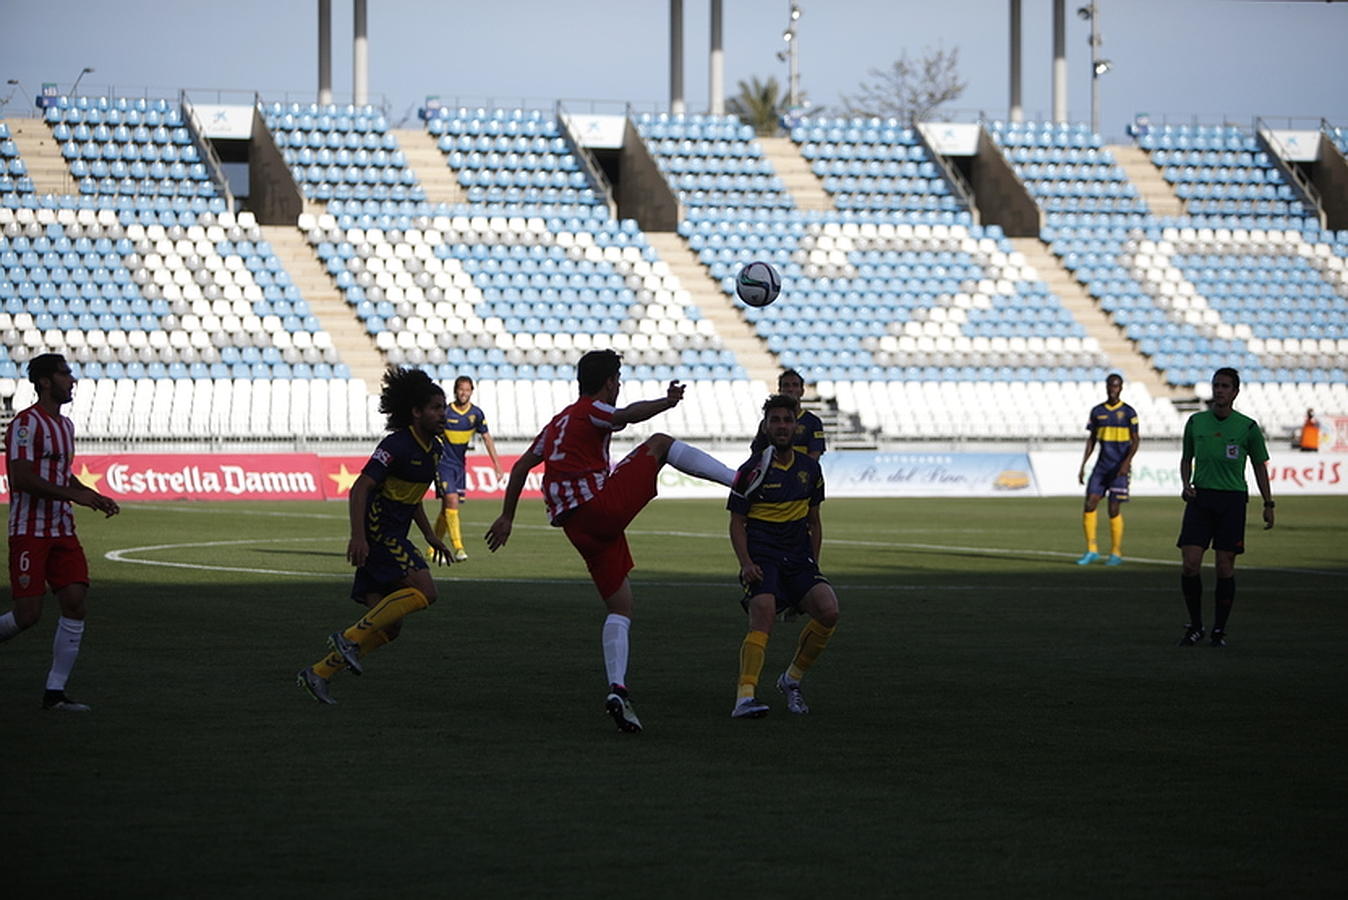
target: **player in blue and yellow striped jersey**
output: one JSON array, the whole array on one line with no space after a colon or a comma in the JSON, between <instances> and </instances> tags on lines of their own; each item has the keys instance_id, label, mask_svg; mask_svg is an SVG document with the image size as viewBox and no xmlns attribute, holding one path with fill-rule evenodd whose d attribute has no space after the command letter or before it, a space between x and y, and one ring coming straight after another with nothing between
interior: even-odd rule
<instances>
[{"instance_id":1,"label":"player in blue and yellow striped jersey","mask_svg":"<svg viewBox=\"0 0 1348 900\"><path fill-rule=\"evenodd\" d=\"M792 445L795 450L818 460L826 450L825 434L822 422L817 415L798 407L795 429ZM794 399L799 404L804 394L805 384L802 374L793 369L787 369L778 376L778 393ZM770 441L761 426L751 445L751 453L760 454L770 445Z\"/></svg>"},{"instance_id":2,"label":"player in blue and yellow striped jersey","mask_svg":"<svg viewBox=\"0 0 1348 900\"><path fill-rule=\"evenodd\" d=\"M481 435L495 472L499 479L501 471L494 441L488 429L484 412L470 401L475 387L473 380L467 376L459 376L454 382L454 402L447 407L443 435L445 447L436 476L436 493L441 502L441 509L434 526L436 536L442 540L448 535L455 560L462 561L467 559L461 532L459 505L464 498L466 486L466 460L468 447L474 435Z\"/></svg>"},{"instance_id":3,"label":"player in blue and yellow striped jersey","mask_svg":"<svg viewBox=\"0 0 1348 900\"><path fill-rule=\"evenodd\" d=\"M796 398L780 394L766 400L761 431L772 444L771 462L765 466L757 453L740 468L726 507L730 512L730 540L740 565L740 580L746 590L743 602L749 616L749 630L741 644L738 688L732 718L756 718L767 714L768 706L755 698L755 690L764 664L766 647L777 613L793 608L811 616L799 634L794 659L775 684L786 697L788 710L799 715L809 712L801 691L801 679L823 651L835 629L839 615L837 598L828 580L819 572L818 560L822 544L822 526L819 507L824 499L824 481L818 460L794 448L799 405Z\"/></svg>"},{"instance_id":4,"label":"player in blue and yellow striped jersey","mask_svg":"<svg viewBox=\"0 0 1348 900\"><path fill-rule=\"evenodd\" d=\"M1087 546L1086 552L1077 560L1077 565L1087 565L1100 558L1096 534L1098 504L1105 495L1109 496L1108 514L1110 523L1111 549L1106 565L1116 566L1123 563L1122 542L1125 527L1120 505L1129 499L1129 479L1131 462L1140 444L1138 417L1134 409L1120 399L1123 382L1122 376L1112 372L1106 379L1107 400L1091 409L1087 426L1088 436L1079 473L1079 483L1087 484L1083 518L1083 529ZM1087 483L1084 469L1098 443L1100 449L1099 456Z\"/></svg>"},{"instance_id":5,"label":"player in blue and yellow striped jersey","mask_svg":"<svg viewBox=\"0 0 1348 900\"><path fill-rule=\"evenodd\" d=\"M427 607L436 600L436 590L425 560L407 535L414 522L428 542L435 560L444 563L450 560L449 551L433 532L421 502L433 480L444 445L439 438L444 426L445 402L444 391L420 370L391 368L385 373L379 406L391 433L380 442L349 492L350 537L346 556L357 567L351 590L352 599L370 609L353 626L329 636L330 652L313 665L299 671L297 681L316 701L332 704L328 681L343 667L358 675L362 673L361 657L398 637L404 616Z\"/></svg>"}]
</instances>

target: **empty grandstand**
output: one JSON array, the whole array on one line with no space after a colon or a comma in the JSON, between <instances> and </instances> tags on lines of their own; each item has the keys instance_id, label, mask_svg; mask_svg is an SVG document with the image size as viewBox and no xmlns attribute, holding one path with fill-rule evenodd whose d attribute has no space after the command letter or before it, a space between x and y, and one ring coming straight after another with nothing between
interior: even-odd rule
<instances>
[{"instance_id":1,"label":"empty grandstand","mask_svg":"<svg viewBox=\"0 0 1348 900\"><path fill-rule=\"evenodd\" d=\"M555 109L436 107L422 112L435 153L412 164L380 108L258 100L254 144L271 143L289 174L265 188L294 194L279 220L257 188L251 199L288 248L282 255L249 209L237 211L185 98L55 97L41 118L0 121L0 386L8 410L25 401L22 366L36 352L63 351L91 387L74 407L82 433L94 438L249 440L367 437L378 430L369 384L385 364L419 365L443 380L473 374L504 438L527 438L570 391L573 361L590 347L617 348L644 389L677 377L693 387L669 428L739 442L754 430L754 404L776 367L799 368L853 441L1071 440L1105 373L1122 369L1150 434L1173 437L1206 378L1217 365L1237 365L1272 432L1293 428L1306 408L1340 406L1348 383L1348 232L1327 227L1332 201L1306 186L1259 128L1168 126L1139 134L1135 147L1110 148L1084 124L985 121L965 159L932 144L923 129L890 119L806 118L769 152L751 128L729 115L628 113L623 126L654 166L604 166ZM773 261L785 278L783 301L757 310L733 302L733 273L751 258ZM673 226L614 203L623 181L673 198ZM785 152L823 202L798 200L778 170ZM32 166L61 167L60 190L38 190ZM439 201L421 183L446 176L461 193ZM1341 156L1342 131L1325 125L1325 145ZM309 266L338 304L320 304Z\"/></svg>"}]
</instances>

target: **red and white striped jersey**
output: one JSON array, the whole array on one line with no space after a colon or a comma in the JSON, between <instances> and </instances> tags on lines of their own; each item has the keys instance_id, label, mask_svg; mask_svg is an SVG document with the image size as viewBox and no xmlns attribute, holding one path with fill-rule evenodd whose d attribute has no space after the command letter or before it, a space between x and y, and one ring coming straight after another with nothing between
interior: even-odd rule
<instances>
[{"instance_id":1,"label":"red and white striped jersey","mask_svg":"<svg viewBox=\"0 0 1348 900\"><path fill-rule=\"evenodd\" d=\"M542 488L550 520L555 523L559 516L589 501L602 489L610 469L609 448L611 434L623 426L615 427L613 421L615 407L583 395L579 400L558 413L539 434L531 446L531 452L544 459L545 465Z\"/></svg>"},{"instance_id":2,"label":"red and white striped jersey","mask_svg":"<svg viewBox=\"0 0 1348 900\"><path fill-rule=\"evenodd\" d=\"M11 469L13 460L26 460L32 463L36 477L54 485L63 486L70 484L74 444L74 427L71 420L63 415L51 416L35 404L17 414L7 428L5 438L6 463ZM71 501L39 497L14 489L12 481L8 532L10 536L62 537L75 535L75 524Z\"/></svg>"}]
</instances>

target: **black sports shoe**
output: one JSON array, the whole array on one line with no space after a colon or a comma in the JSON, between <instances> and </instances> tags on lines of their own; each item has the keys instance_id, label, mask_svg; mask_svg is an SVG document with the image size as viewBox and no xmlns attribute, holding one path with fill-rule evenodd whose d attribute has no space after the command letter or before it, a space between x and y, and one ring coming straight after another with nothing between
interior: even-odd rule
<instances>
[{"instance_id":1,"label":"black sports shoe","mask_svg":"<svg viewBox=\"0 0 1348 900\"><path fill-rule=\"evenodd\" d=\"M1210 646L1219 648L1223 648L1228 646L1225 636L1225 630L1214 629L1211 634L1210 641Z\"/></svg>"},{"instance_id":2,"label":"black sports shoe","mask_svg":"<svg viewBox=\"0 0 1348 900\"><path fill-rule=\"evenodd\" d=\"M1182 647L1194 645L1201 641L1204 636L1205 632L1201 625L1197 626L1190 624L1186 624L1184 635L1177 645Z\"/></svg>"},{"instance_id":3,"label":"black sports shoe","mask_svg":"<svg viewBox=\"0 0 1348 900\"><path fill-rule=\"evenodd\" d=\"M605 709L614 721L619 731L630 733L638 733L642 731L642 726L630 702L626 688L616 684L610 686L610 693L606 696Z\"/></svg>"},{"instance_id":4,"label":"black sports shoe","mask_svg":"<svg viewBox=\"0 0 1348 900\"><path fill-rule=\"evenodd\" d=\"M63 690L45 690L43 704L43 710L53 710L69 712L90 712L90 706L70 699L65 694Z\"/></svg>"}]
</instances>

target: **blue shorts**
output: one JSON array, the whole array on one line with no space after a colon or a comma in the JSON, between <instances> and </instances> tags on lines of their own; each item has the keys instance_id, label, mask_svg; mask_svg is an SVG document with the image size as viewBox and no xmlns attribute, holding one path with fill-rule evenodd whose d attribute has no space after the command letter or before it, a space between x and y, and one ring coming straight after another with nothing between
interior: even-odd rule
<instances>
[{"instance_id":1,"label":"blue shorts","mask_svg":"<svg viewBox=\"0 0 1348 900\"><path fill-rule=\"evenodd\" d=\"M1106 468L1097 465L1090 474L1087 485L1087 496L1093 496L1108 497L1112 500L1127 502L1129 498L1129 485L1130 477L1126 475L1118 476L1118 467Z\"/></svg>"},{"instance_id":2,"label":"blue shorts","mask_svg":"<svg viewBox=\"0 0 1348 900\"><path fill-rule=\"evenodd\" d=\"M406 577L413 572L429 568L428 564L418 548L407 537L370 540L366 564L356 569L351 590L351 598L355 601L364 605L367 595L374 594L384 596L401 586Z\"/></svg>"},{"instance_id":3,"label":"blue shorts","mask_svg":"<svg viewBox=\"0 0 1348 900\"><path fill-rule=\"evenodd\" d=\"M801 611L800 604L807 593L817 584L829 584L827 578L821 574L814 559L809 557L795 559L780 557L769 559L754 558L763 574L763 580L753 585L746 585L741 605L747 609L750 598L766 593L774 596L777 613L789 610Z\"/></svg>"},{"instance_id":4,"label":"blue shorts","mask_svg":"<svg viewBox=\"0 0 1348 900\"><path fill-rule=\"evenodd\" d=\"M461 461L444 456L441 461L436 473L435 488L436 497L442 499L453 493L457 493L460 499L464 499L466 491L466 461Z\"/></svg>"}]
</instances>

